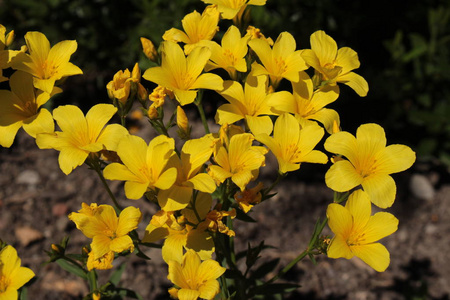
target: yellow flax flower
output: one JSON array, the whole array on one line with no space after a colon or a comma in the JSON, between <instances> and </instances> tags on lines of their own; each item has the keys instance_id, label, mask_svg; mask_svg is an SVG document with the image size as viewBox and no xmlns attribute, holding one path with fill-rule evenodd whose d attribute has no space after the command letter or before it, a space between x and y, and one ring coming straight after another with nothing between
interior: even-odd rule
<instances>
[{"instance_id":1,"label":"yellow flax flower","mask_svg":"<svg viewBox=\"0 0 450 300\"><path fill-rule=\"evenodd\" d=\"M183 251L191 249L196 251L202 259L210 259L215 249L213 240L211 235L203 229L193 227L206 218L207 215L211 208L212 198L210 194L199 192L196 197L194 202L191 197L191 205L181 211L181 216L177 217L171 212L162 210L156 213L152 218L149 224L146 228L142 242L148 243L152 243L165 238L162 248L162 256L165 262L173 260L181 263L183 255ZM195 203L196 213L193 209Z\"/></svg>"},{"instance_id":2,"label":"yellow flax flower","mask_svg":"<svg viewBox=\"0 0 450 300\"><path fill-rule=\"evenodd\" d=\"M125 180L125 195L130 199L140 199L146 191L150 189L155 190L156 188L163 189L169 189L174 183L177 176L177 172L176 168L165 168L169 159L174 153L174 140L163 135L156 137L147 145L143 139L137 136L130 135L123 138L117 148L117 153L123 163L113 163L107 166L103 172L105 178L111 180Z\"/></svg>"},{"instance_id":3,"label":"yellow flax flower","mask_svg":"<svg viewBox=\"0 0 450 300\"><path fill-rule=\"evenodd\" d=\"M123 209L118 218L113 206L107 205L101 205L95 208L92 215L89 214L92 212L85 213L87 209L85 205L78 213L72 212L68 218L74 222L79 230L87 237L93 239L91 245L93 253L93 260L99 260L104 259L106 262L110 260L110 254L107 254L112 251L118 253L128 250L133 251L134 247L133 241L128 235L129 232L136 229L141 219L142 215L139 209L131 206Z\"/></svg>"},{"instance_id":4,"label":"yellow flax flower","mask_svg":"<svg viewBox=\"0 0 450 300\"><path fill-rule=\"evenodd\" d=\"M216 122L221 125L234 123L242 119L245 119L247 126L254 135L261 133L271 134L273 127L272 119L267 115L277 115L271 109L267 102L269 98L268 77L264 75L255 77L250 74L247 78L243 88L241 84L235 81L225 81L223 90L219 92L229 103L221 105L218 109L215 118Z\"/></svg>"},{"instance_id":5,"label":"yellow flax flower","mask_svg":"<svg viewBox=\"0 0 450 300\"><path fill-rule=\"evenodd\" d=\"M274 42L273 41L270 37L268 38L266 38L264 34L261 31L261 30L255 27L250 25L246 30L246 37L250 37L250 40L256 39L260 39L264 40L268 42L270 46L273 46Z\"/></svg>"},{"instance_id":6,"label":"yellow flax flower","mask_svg":"<svg viewBox=\"0 0 450 300\"><path fill-rule=\"evenodd\" d=\"M182 26L185 32L178 29L173 28L165 32L162 38L167 41L180 42L185 43L184 49L187 56L193 49L198 46L201 41L211 41L219 29L218 25L220 14L216 6L207 6L201 15L196 11L193 12L185 16L182 21Z\"/></svg>"},{"instance_id":7,"label":"yellow flax flower","mask_svg":"<svg viewBox=\"0 0 450 300\"><path fill-rule=\"evenodd\" d=\"M217 280L226 270L225 268L221 267L217 261L209 259L202 262L200 258L196 252L192 250L188 250L188 252L184 255L181 263L174 261L169 261L169 271L168 278L176 287L171 289L170 292L171 296L181 300L194 300L198 298L212 300L220 291L220 287Z\"/></svg>"},{"instance_id":8,"label":"yellow flax flower","mask_svg":"<svg viewBox=\"0 0 450 300\"><path fill-rule=\"evenodd\" d=\"M62 131L57 131L53 134L45 133L38 134L35 141L40 149L54 149L60 151L58 160L61 170L67 175L71 173L73 169L83 164L90 153L95 153L105 149L115 151L118 143L122 137L128 135L128 131L123 127L117 124L105 125L117 111L117 108L110 104L99 104L92 107L88 112L85 117L82 112L78 107L71 105L60 106L53 111L53 116Z\"/></svg>"},{"instance_id":9,"label":"yellow flax flower","mask_svg":"<svg viewBox=\"0 0 450 300\"><path fill-rule=\"evenodd\" d=\"M33 81L32 76L27 73L20 71L16 71L11 77L9 82L12 91L4 90L0 90L0 96L2 107L0 111L0 145L4 147L10 147L14 141L17 131L22 127L30 136L35 137L39 133L49 133L54 131L54 123L52 115L48 110L41 108L50 98L50 94L37 90L33 86ZM58 88L54 88L54 94L60 91Z\"/></svg>"},{"instance_id":10,"label":"yellow flax flower","mask_svg":"<svg viewBox=\"0 0 450 300\"><path fill-rule=\"evenodd\" d=\"M384 272L389 265L390 261L389 253L385 246L376 242L379 240L395 232L398 226L398 219L389 213L383 212L379 212L371 217L371 203L368 195L360 189L351 194L345 206L334 203L330 204L327 209L328 225L335 235L330 244L327 251L327 255L331 258L338 258L342 257L348 259L357 256L374 269L379 272Z\"/></svg>"},{"instance_id":11,"label":"yellow flax flower","mask_svg":"<svg viewBox=\"0 0 450 300\"><path fill-rule=\"evenodd\" d=\"M330 152L344 156L346 159L337 160L330 168L325 175L325 180L328 187L339 192L343 192L348 191L360 185L369 195L372 202L380 208L386 208L391 206L395 200L396 188L395 182L389 174L400 172L405 170L412 166L415 160L415 153L407 146L397 144L386 146L386 138L384 130L380 125L374 124L363 124L357 130L356 137L347 132L342 131L331 135L325 142L325 149Z\"/></svg>"},{"instance_id":12,"label":"yellow flax flower","mask_svg":"<svg viewBox=\"0 0 450 300\"><path fill-rule=\"evenodd\" d=\"M140 40L142 45L143 51L143 52L147 58L154 62L157 62L158 60L158 53L152 41L144 37L141 37Z\"/></svg>"},{"instance_id":13,"label":"yellow flax flower","mask_svg":"<svg viewBox=\"0 0 450 300\"><path fill-rule=\"evenodd\" d=\"M214 160L218 165L211 165L210 164L208 174L218 182L223 183L228 177L243 191L249 182L256 179L259 173L259 168L265 165L265 155L267 151L266 147L255 146L251 146L254 139L253 135L246 133L242 134L237 134L231 137L228 147L221 146L214 156Z\"/></svg>"},{"instance_id":14,"label":"yellow flax flower","mask_svg":"<svg viewBox=\"0 0 450 300\"><path fill-rule=\"evenodd\" d=\"M328 133L333 133L333 126L339 126L340 120L338 113L334 110L325 108L325 106L335 101L339 95L339 91L336 86L329 86L313 91L313 83L309 76L304 72L300 72L300 80L296 83L292 83L293 93L282 91L271 94L267 100L267 104L272 107L274 111L281 113L285 112L294 114L297 118L305 120L314 120L323 124Z\"/></svg>"},{"instance_id":15,"label":"yellow flax flower","mask_svg":"<svg viewBox=\"0 0 450 300\"><path fill-rule=\"evenodd\" d=\"M261 134L254 136L257 140L264 144L270 149L277 159L279 166L279 172L282 174L300 169L300 164L304 162L313 163L325 163L329 160L323 152L313 149L324 135L324 129L315 123L300 125L299 121L292 115L285 113L279 117L275 123L273 137L271 137L266 134Z\"/></svg>"},{"instance_id":16,"label":"yellow flax flower","mask_svg":"<svg viewBox=\"0 0 450 300\"><path fill-rule=\"evenodd\" d=\"M29 52L29 54L21 52L11 61L11 67L15 69L30 73L33 77L34 86L39 89L51 94L56 81L65 77L84 73L80 68L69 62L71 55L77 50L77 42L73 40L62 41L51 47L49 42L45 35L39 32L26 32L25 39Z\"/></svg>"},{"instance_id":17,"label":"yellow flax flower","mask_svg":"<svg viewBox=\"0 0 450 300\"><path fill-rule=\"evenodd\" d=\"M262 198L261 190L263 189L264 185L261 181L255 187L248 189L247 188L243 191L239 191L235 193L234 198L235 200L238 204L240 209L244 211L246 213L248 213L254 205L258 204L261 202Z\"/></svg>"},{"instance_id":18,"label":"yellow flax flower","mask_svg":"<svg viewBox=\"0 0 450 300\"><path fill-rule=\"evenodd\" d=\"M208 45L212 52L210 60L204 70L209 71L218 68L226 70L232 79L236 81L237 75L236 71L247 73L247 64L245 57L248 51L247 43L250 38L250 36L241 37L239 30L236 26L232 25L229 28L222 38L221 45L213 42Z\"/></svg>"},{"instance_id":19,"label":"yellow flax flower","mask_svg":"<svg viewBox=\"0 0 450 300\"><path fill-rule=\"evenodd\" d=\"M219 90L223 89L223 81L220 76L209 73L201 74L205 66L211 55L211 51L206 47L196 47L186 58L180 46L173 42L167 41L162 43L162 63L161 67L155 67L147 69L143 75L144 79L154 82L161 86L173 91L176 99L182 106L193 102L197 95L197 89L206 89Z\"/></svg>"},{"instance_id":20,"label":"yellow flax flower","mask_svg":"<svg viewBox=\"0 0 450 300\"><path fill-rule=\"evenodd\" d=\"M112 81L109 82L106 87L110 99L116 99L125 105L130 95L130 91L132 90L132 84L139 84L140 78L140 72L139 68L138 63L136 63L131 73L128 69L118 71L114 76Z\"/></svg>"},{"instance_id":21,"label":"yellow flax flower","mask_svg":"<svg viewBox=\"0 0 450 300\"><path fill-rule=\"evenodd\" d=\"M213 144L214 140L212 135L207 135L202 138L189 140L184 144L179 157L176 154L171 157L167 167L175 167L177 171L177 178L173 186L166 190L160 190L158 194L158 202L162 209L168 211L173 211L182 209L186 207L191 199L194 189L206 193L213 193L216 188L215 182L208 174L203 172L202 168L206 162L210 159L213 151Z\"/></svg>"},{"instance_id":22,"label":"yellow flax flower","mask_svg":"<svg viewBox=\"0 0 450 300\"><path fill-rule=\"evenodd\" d=\"M302 56L307 63L309 65L313 67L319 75L319 85L336 85L336 83L344 83L353 89L358 95L362 97L366 96L369 88L366 80L359 75L350 71L359 68L360 64L357 53L349 47L345 47L338 49L335 41L323 31L316 31L310 36L311 49L306 49L302 51Z\"/></svg>"},{"instance_id":23,"label":"yellow flax flower","mask_svg":"<svg viewBox=\"0 0 450 300\"><path fill-rule=\"evenodd\" d=\"M204 3L217 5L219 11L220 11L222 19L234 19L239 12L244 9L247 5L251 5L262 6L266 4L266 0L202 0Z\"/></svg>"},{"instance_id":24,"label":"yellow flax flower","mask_svg":"<svg viewBox=\"0 0 450 300\"><path fill-rule=\"evenodd\" d=\"M29 280L35 276L34 272L31 269L21 266L21 259L18 257L16 249L9 245L0 251L0 299L5 300L13 300L18 299L18 294L17 290L27 283Z\"/></svg>"},{"instance_id":25,"label":"yellow flax flower","mask_svg":"<svg viewBox=\"0 0 450 300\"><path fill-rule=\"evenodd\" d=\"M284 78L292 82L298 82L300 78L299 76L299 72L307 69L307 65L301 55L300 49L296 51L296 43L294 38L289 32L282 32L275 42L272 49L267 40L259 39L254 39L249 41L248 44L250 47L257 55L262 64L254 63L252 65L253 72L255 76L264 75L269 75L273 87L276 88L282 78Z\"/></svg>"}]
</instances>

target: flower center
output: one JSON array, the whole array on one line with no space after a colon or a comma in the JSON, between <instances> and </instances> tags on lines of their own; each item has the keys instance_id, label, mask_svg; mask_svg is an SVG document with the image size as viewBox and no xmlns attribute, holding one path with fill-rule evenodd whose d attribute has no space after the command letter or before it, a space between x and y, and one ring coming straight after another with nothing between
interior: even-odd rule
<instances>
[{"instance_id":1,"label":"flower center","mask_svg":"<svg viewBox=\"0 0 450 300\"><path fill-rule=\"evenodd\" d=\"M347 240L348 247L349 246L358 246L363 244L367 244L365 242L366 240L364 231L363 233L356 233L351 235Z\"/></svg>"},{"instance_id":2,"label":"flower center","mask_svg":"<svg viewBox=\"0 0 450 300\"><path fill-rule=\"evenodd\" d=\"M48 79L54 76L57 71L57 66L54 65L46 60L45 60L41 67L42 72L41 79Z\"/></svg>"},{"instance_id":3,"label":"flower center","mask_svg":"<svg viewBox=\"0 0 450 300\"><path fill-rule=\"evenodd\" d=\"M6 291L6 290L10 284L10 280L4 276L1 276L0 279L0 294Z\"/></svg>"},{"instance_id":4,"label":"flower center","mask_svg":"<svg viewBox=\"0 0 450 300\"><path fill-rule=\"evenodd\" d=\"M287 67L286 63L284 59L280 57L274 59L275 61L275 66L277 67L277 71L275 75L279 77L286 72L287 68Z\"/></svg>"},{"instance_id":5,"label":"flower center","mask_svg":"<svg viewBox=\"0 0 450 300\"><path fill-rule=\"evenodd\" d=\"M224 51L224 55L226 58L228 62L229 66L234 66L236 64L237 60L237 59L231 51L232 50L226 49Z\"/></svg>"}]
</instances>

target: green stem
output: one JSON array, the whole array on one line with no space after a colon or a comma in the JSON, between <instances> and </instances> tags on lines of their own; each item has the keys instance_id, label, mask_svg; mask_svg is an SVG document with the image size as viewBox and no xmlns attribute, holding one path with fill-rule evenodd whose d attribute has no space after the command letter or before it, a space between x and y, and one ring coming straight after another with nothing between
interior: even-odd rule
<instances>
[{"instance_id":1,"label":"green stem","mask_svg":"<svg viewBox=\"0 0 450 300\"><path fill-rule=\"evenodd\" d=\"M198 110L204 127L205 129L205 133L207 134L211 133L210 132L206 117L202 104L202 93L203 92L199 91L196 99L194 102L197 107Z\"/></svg>"},{"instance_id":2,"label":"green stem","mask_svg":"<svg viewBox=\"0 0 450 300\"><path fill-rule=\"evenodd\" d=\"M264 196L268 195L272 190L281 180L287 176L287 173L278 173L278 177L277 178L268 189L264 190Z\"/></svg>"},{"instance_id":3,"label":"green stem","mask_svg":"<svg viewBox=\"0 0 450 300\"><path fill-rule=\"evenodd\" d=\"M122 209L122 208L117 201L114 195L110 189L103 175L100 165L99 160L97 156L93 157L91 156L86 162L91 168L95 170L95 171L98 175L102 183L113 202L115 207L116 213L119 213Z\"/></svg>"},{"instance_id":4,"label":"green stem","mask_svg":"<svg viewBox=\"0 0 450 300\"><path fill-rule=\"evenodd\" d=\"M87 273L87 277L89 282L90 290L90 292L95 292L97 289L97 275L95 271L95 268Z\"/></svg>"},{"instance_id":5,"label":"green stem","mask_svg":"<svg viewBox=\"0 0 450 300\"><path fill-rule=\"evenodd\" d=\"M305 257L309 254L311 250L308 248L304 251L298 256L293 260L276 275L267 281L264 285L267 285L275 281L286 274L289 270Z\"/></svg>"}]
</instances>

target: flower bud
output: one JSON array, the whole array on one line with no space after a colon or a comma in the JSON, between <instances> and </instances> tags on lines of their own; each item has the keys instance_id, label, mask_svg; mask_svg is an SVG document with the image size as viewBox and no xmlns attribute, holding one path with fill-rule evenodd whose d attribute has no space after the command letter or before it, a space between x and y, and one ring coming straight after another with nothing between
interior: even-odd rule
<instances>
[{"instance_id":1,"label":"flower bud","mask_svg":"<svg viewBox=\"0 0 450 300\"><path fill-rule=\"evenodd\" d=\"M11 45L14 40L15 36L14 30L12 30L6 35L5 40L5 46L8 47Z\"/></svg>"},{"instance_id":2,"label":"flower bud","mask_svg":"<svg viewBox=\"0 0 450 300\"><path fill-rule=\"evenodd\" d=\"M153 43L148 39L143 37L140 38L143 49L143 51L147 58L149 58L151 61L156 62L158 61L158 54Z\"/></svg>"},{"instance_id":3,"label":"flower bud","mask_svg":"<svg viewBox=\"0 0 450 300\"><path fill-rule=\"evenodd\" d=\"M177 115L176 113L177 119L177 125L179 129L178 134L181 139L183 139L188 140L190 136L190 130L189 126L188 119L184 111L181 107L182 106L177 106Z\"/></svg>"}]
</instances>

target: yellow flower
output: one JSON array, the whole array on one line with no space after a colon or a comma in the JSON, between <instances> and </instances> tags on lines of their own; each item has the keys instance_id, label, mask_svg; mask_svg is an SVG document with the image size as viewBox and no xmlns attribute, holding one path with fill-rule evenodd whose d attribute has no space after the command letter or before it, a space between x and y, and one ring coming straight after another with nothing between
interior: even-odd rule
<instances>
[{"instance_id":1,"label":"yellow flower","mask_svg":"<svg viewBox=\"0 0 450 300\"><path fill-rule=\"evenodd\" d=\"M204 41L211 41L214 36L219 29L218 25L219 19L219 12L215 6L207 6L201 15L196 11L193 12L185 16L182 21L182 25L185 32L178 29L173 28L165 32L162 38L167 41L182 42L186 44L184 48L186 56L196 47L199 46L199 42Z\"/></svg>"},{"instance_id":2,"label":"yellow flower","mask_svg":"<svg viewBox=\"0 0 450 300\"><path fill-rule=\"evenodd\" d=\"M3 76L3 69L9 68L9 64L8 64L11 60L19 51L7 50L5 50L5 47L9 47L10 43L11 43L13 38L14 38L14 32L13 30L6 34L6 28L2 25L0 23L0 82L3 82L8 80L8 78Z\"/></svg>"},{"instance_id":3,"label":"yellow flower","mask_svg":"<svg viewBox=\"0 0 450 300\"><path fill-rule=\"evenodd\" d=\"M217 5L223 19L231 19L235 18L238 13L248 5L252 5L261 6L266 4L266 0L202 0L204 3Z\"/></svg>"},{"instance_id":4,"label":"yellow flower","mask_svg":"<svg viewBox=\"0 0 450 300\"><path fill-rule=\"evenodd\" d=\"M175 217L174 212L170 212L162 210L155 214L146 228L142 242L148 243L152 243L161 239L165 239L162 249L162 256L165 262L173 260L181 263L184 249L188 250L190 249L195 250L202 259L210 259L215 249L213 240L210 234L203 229L193 227L206 218L207 215L211 208L212 198L210 194L199 192L194 201L191 197L191 205L181 211L181 216ZM196 213L193 209L195 203Z\"/></svg>"},{"instance_id":5,"label":"yellow flower","mask_svg":"<svg viewBox=\"0 0 450 300\"><path fill-rule=\"evenodd\" d=\"M247 188L243 191L239 191L235 193L234 198L235 200L238 204L241 210L242 209L246 214L250 211L253 206L261 202L262 198L261 192L259 192L263 189L264 185L261 181L255 187L248 189Z\"/></svg>"},{"instance_id":6,"label":"yellow flower","mask_svg":"<svg viewBox=\"0 0 450 300\"><path fill-rule=\"evenodd\" d=\"M250 37L249 36L241 37L238 27L231 25L224 35L221 42L221 47L218 43L213 42L208 45L212 52L210 60L204 70L209 71L217 68L221 68L227 71L232 79L236 81L236 71L243 72L247 72L247 64L245 57L248 51L247 43Z\"/></svg>"},{"instance_id":7,"label":"yellow flower","mask_svg":"<svg viewBox=\"0 0 450 300\"><path fill-rule=\"evenodd\" d=\"M46 103L50 98L51 94L36 90L33 86L33 80L30 74L20 71L16 71L10 78L11 91L5 90L0 90L0 98L2 101L2 108L0 111L0 145L4 147L10 147L14 141L17 131L22 127L30 136L35 137L39 133L49 133L54 131L54 122L51 114L48 110L39 108ZM54 94L60 91L58 88L54 88Z\"/></svg>"},{"instance_id":8,"label":"yellow flower","mask_svg":"<svg viewBox=\"0 0 450 300\"><path fill-rule=\"evenodd\" d=\"M266 38L262 32L257 28L253 26L248 26L248 27L246 30L246 37L250 37L251 40L256 39L260 39L264 40L268 42L270 46L273 46L274 42L273 41L270 37L268 38Z\"/></svg>"},{"instance_id":9,"label":"yellow flower","mask_svg":"<svg viewBox=\"0 0 450 300\"><path fill-rule=\"evenodd\" d=\"M39 148L44 149L55 149L61 152L58 159L61 170L67 175L73 171L72 170L84 163L89 154L98 152L105 149L115 151L118 143L122 137L128 135L128 131L123 127L117 124L113 124L105 126L117 110L113 105L107 104L98 104L91 108L85 117L82 112L78 107L71 105L60 106L53 111L53 118L55 119L62 131L58 131L53 134L43 133L37 135L36 142Z\"/></svg>"},{"instance_id":10,"label":"yellow flower","mask_svg":"<svg viewBox=\"0 0 450 300\"><path fill-rule=\"evenodd\" d=\"M300 169L300 164L304 162L315 163L326 163L328 159L326 155L318 150L314 150L314 148L324 135L324 129L315 123L302 126L292 115L285 113L279 117L275 123L273 137L271 137L266 134L258 134L255 138L269 148L276 157L279 165L279 173L285 173Z\"/></svg>"},{"instance_id":11,"label":"yellow flower","mask_svg":"<svg viewBox=\"0 0 450 300\"><path fill-rule=\"evenodd\" d=\"M68 218L76 223L77 228L82 231L85 236L93 239L91 245L93 256L92 260L101 260L98 262L107 264L110 258L108 253L112 251L119 253L128 250L133 251L134 247L132 239L128 235L129 232L137 228L142 216L139 208L130 207L123 209L118 218L113 207L109 205L99 205L94 211L93 215L85 214L85 206L77 213L71 213ZM103 258L106 262L102 262Z\"/></svg>"},{"instance_id":12,"label":"yellow flower","mask_svg":"<svg viewBox=\"0 0 450 300\"><path fill-rule=\"evenodd\" d=\"M335 203L330 204L327 209L328 225L335 235L330 244L327 251L327 255L331 258L338 258L343 257L347 259L357 256L374 269L379 272L384 272L390 263L389 252L382 244L375 242L395 232L398 226L398 220L391 213L381 212L371 216L371 205L369 197L363 190L358 190L350 195L345 207Z\"/></svg>"},{"instance_id":13,"label":"yellow flower","mask_svg":"<svg viewBox=\"0 0 450 300\"><path fill-rule=\"evenodd\" d=\"M234 123L244 118L251 132L255 135L261 133L271 134L273 127L272 119L267 115L277 115L271 109L267 102L269 98L268 85L268 77L263 75L256 77L251 74L247 78L244 87L236 81L225 81L223 90L219 92L229 103L220 106L217 111L215 118L216 122L221 125Z\"/></svg>"},{"instance_id":14,"label":"yellow flower","mask_svg":"<svg viewBox=\"0 0 450 300\"><path fill-rule=\"evenodd\" d=\"M173 211L182 209L186 207L191 199L194 189L206 193L213 193L216 188L215 181L207 174L202 171L202 167L211 157L213 150L213 139L211 135L207 135L199 139L193 139L188 141L184 144L179 158L176 154L172 156L166 168L175 167L177 171L177 178L173 186L166 190L160 190L158 194L158 202L162 209L168 211Z\"/></svg>"},{"instance_id":15,"label":"yellow flower","mask_svg":"<svg viewBox=\"0 0 450 300\"><path fill-rule=\"evenodd\" d=\"M176 168L170 168L166 169L167 162L174 153L174 139L162 135L155 138L147 145L145 141L140 137L129 135L121 140L117 148L117 153L123 163L113 163L107 166L103 172L105 178L111 180L125 180L125 195L130 199L140 199L148 189L168 189L174 184L177 174Z\"/></svg>"},{"instance_id":16,"label":"yellow flower","mask_svg":"<svg viewBox=\"0 0 450 300\"><path fill-rule=\"evenodd\" d=\"M210 165L208 173L212 177L217 181L223 183L228 177L243 191L248 183L252 180L256 179L259 173L259 168L265 164L265 155L267 152L267 148L251 145L254 139L253 135L245 133L246 134L237 134L231 137L228 148L221 146L214 157L215 162L219 165Z\"/></svg>"},{"instance_id":17,"label":"yellow flower","mask_svg":"<svg viewBox=\"0 0 450 300\"><path fill-rule=\"evenodd\" d=\"M140 78L140 72L139 67L137 62L134 67L132 73L127 69L118 71L114 76L112 81L109 82L106 87L109 95L110 99L116 99L122 103L125 104L130 96L130 92L132 88L132 83L139 84Z\"/></svg>"},{"instance_id":18,"label":"yellow flower","mask_svg":"<svg viewBox=\"0 0 450 300\"><path fill-rule=\"evenodd\" d=\"M162 43L162 63L161 67L155 67L147 69L142 77L161 86L173 91L176 98L182 106L193 102L197 95L197 89L201 88L206 89L221 90L223 87L223 81L218 75L207 73L201 74L205 66L211 55L211 51L206 47L196 47L186 58L179 45L173 42L167 41Z\"/></svg>"},{"instance_id":19,"label":"yellow flower","mask_svg":"<svg viewBox=\"0 0 450 300\"><path fill-rule=\"evenodd\" d=\"M69 76L83 73L80 68L69 62L70 56L77 50L77 42L73 40L62 41L50 48L50 44L45 35L39 32L26 32L25 39L30 54L20 53L12 60L11 67L15 69L30 73L33 77L34 86L39 89L48 93L52 92L56 80Z\"/></svg>"},{"instance_id":20,"label":"yellow flower","mask_svg":"<svg viewBox=\"0 0 450 300\"><path fill-rule=\"evenodd\" d=\"M17 251L13 247L8 245L0 251L0 299L9 300L13 300L18 299L18 294L17 290L25 284L32 278L35 276L34 272L30 269L25 267L21 267L21 259L17 255Z\"/></svg>"},{"instance_id":21,"label":"yellow flower","mask_svg":"<svg viewBox=\"0 0 450 300\"><path fill-rule=\"evenodd\" d=\"M357 130L356 137L347 132L342 131L331 135L325 142L325 149L329 152L342 155L346 158L335 162L326 173L325 180L328 187L339 192L344 192L361 185L365 191L369 194L371 201L380 208L386 208L391 206L395 200L396 188L395 182L389 174L400 172L409 168L415 162L415 153L407 146L398 144L392 145L386 147L386 136L383 128L376 124L363 124Z\"/></svg>"},{"instance_id":22,"label":"yellow flower","mask_svg":"<svg viewBox=\"0 0 450 300\"><path fill-rule=\"evenodd\" d=\"M264 75L270 75L271 84L275 89L278 85L280 80L284 78L292 82L299 82L299 72L307 69L307 65L301 55L300 49L296 51L296 43L294 38L289 32L282 32L277 39L272 49L266 40L258 39L249 40L248 44L250 47L257 55L262 64L254 63L252 65L253 72L255 76Z\"/></svg>"},{"instance_id":23,"label":"yellow flower","mask_svg":"<svg viewBox=\"0 0 450 300\"><path fill-rule=\"evenodd\" d=\"M326 130L331 134L333 131L333 126L339 126L340 120L338 113L334 110L326 108L324 107L338 99L339 91L336 86L329 86L313 91L313 82L305 72L300 72L300 80L296 83L292 83L293 92L292 94L286 91L270 94L267 104L272 107L274 111L281 113L285 112L290 113L294 113L296 117L305 120L315 120L323 124Z\"/></svg>"},{"instance_id":24,"label":"yellow flower","mask_svg":"<svg viewBox=\"0 0 450 300\"><path fill-rule=\"evenodd\" d=\"M94 251L90 251L88 255L88 259L86 263L86 265L89 272L93 269L105 270L113 268L112 262L113 262L115 256L113 251L110 251L103 255L103 256L96 258L95 257Z\"/></svg>"},{"instance_id":25,"label":"yellow flower","mask_svg":"<svg viewBox=\"0 0 450 300\"><path fill-rule=\"evenodd\" d=\"M350 71L359 68L360 64L357 53L349 47L345 47L338 49L335 41L323 31L316 31L310 36L311 49L306 49L302 51L302 56L305 61L316 70L316 74L319 74L319 80L321 84L334 85L339 82L347 85L353 89L358 95L362 97L366 96L369 88L366 80L359 75Z\"/></svg>"},{"instance_id":26,"label":"yellow flower","mask_svg":"<svg viewBox=\"0 0 450 300\"><path fill-rule=\"evenodd\" d=\"M219 284L217 280L226 270L225 268L221 267L217 261L209 259L202 262L196 252L192 250L189 250L183 257L181 264L176 261L169 261L169 272L168 279L173 282L178 290L177 293L172 292L173 295L177 295L178 299L183 300L194 300L199 298L212 300L219 292L220 290Z\"/></svg>"},{"instance_id":27,"label":"yellow flower","mask_svg":"<svg viewBox=\"0 0 450 300\"><path fill-rule=\"evenodd\" d=\"M220 211L215 209L209 212L206 216L205 220L197 226L201 230L209 230L213 232L217 232L218 231L231 237L235 236L235 232L227 227L223 222L222 219L228 217L232 219L236 218L236 211L234 208L230 211Z\"/></svg>"},{"instance_id":28,"label":"yellow flower","mask_svg":"<svg viewBox=\"0 0 450 300\"><path fill-rule=\"evenodd\" d=\"M147 39L148 38L141 37L140 39L145 56L154 62L157 62L158 58L158 54L156 49L154 45L151 40Z\"/></svg>"}]
</instances>

